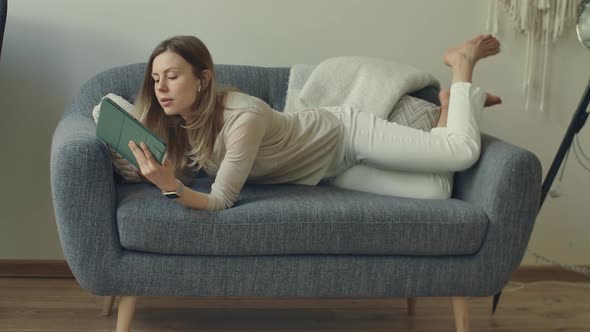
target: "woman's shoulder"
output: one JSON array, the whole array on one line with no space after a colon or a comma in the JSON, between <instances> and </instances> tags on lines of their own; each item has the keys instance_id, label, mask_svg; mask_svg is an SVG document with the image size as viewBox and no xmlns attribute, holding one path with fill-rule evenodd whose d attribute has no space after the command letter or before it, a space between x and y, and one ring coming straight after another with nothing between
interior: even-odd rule
<instances>
[{"instance_id":1,"label":"woman's shoulder","mask_svg":"<svg viewBox=\"0 0 590 332\"><path fill-rule=\"evenodd\" d=\"M236 109L240 109L261 110L270 107L267 103L259 98L245 93L240 91L229 91L224 99L224 106L226 110Z\"/></svg>"}]
</instances>

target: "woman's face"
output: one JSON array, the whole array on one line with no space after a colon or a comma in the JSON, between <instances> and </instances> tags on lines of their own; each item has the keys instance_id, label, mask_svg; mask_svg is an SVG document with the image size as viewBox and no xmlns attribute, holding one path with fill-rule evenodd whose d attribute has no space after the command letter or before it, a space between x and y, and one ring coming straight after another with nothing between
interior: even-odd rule
<instances>
[{"instance_id":1,"label":"woman's face","mask_svg":"<svg viewBox=\"0 0 590 332\"><path fill-rule=\"evenodd\" d=\"M155 57L152 63L152 77L154 80L154 90L157 98L164 111L168 115L180 115L187 120L197 97L199 88L203 89L199 80L194 73L191 65L178 54L168 50Z\"/></svg>"}]
</instances>

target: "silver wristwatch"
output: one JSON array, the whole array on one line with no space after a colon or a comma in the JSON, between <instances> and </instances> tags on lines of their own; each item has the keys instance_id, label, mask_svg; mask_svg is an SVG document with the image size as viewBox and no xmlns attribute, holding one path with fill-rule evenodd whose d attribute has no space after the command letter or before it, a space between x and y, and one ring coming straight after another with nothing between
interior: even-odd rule
<instances>
[{"instance_id":1,"label":"silver wristwatch","mask_svg":"<svg viewBox=\"0 0 590 332\"><path fill-rule=\"evenodd\" d=\"M179 185L177 189L174 191L169 191L163 192L163 196L164 195L168 198L172 199L176 199L180 197L180 195L182 192L184 187L183 183L176 179Z\"/></svg>"}]
</instances>

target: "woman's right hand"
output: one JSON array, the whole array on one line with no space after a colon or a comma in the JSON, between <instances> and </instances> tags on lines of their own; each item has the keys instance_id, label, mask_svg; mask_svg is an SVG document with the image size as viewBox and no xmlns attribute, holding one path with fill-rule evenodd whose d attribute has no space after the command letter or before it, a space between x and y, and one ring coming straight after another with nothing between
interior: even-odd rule
<instances>
[{"instance_id":1,"label":"woman's right hand","mask_svg":"<svg viewBox=\"0 0 590 332\"><path fill-rule=\"evenodd\" d=\"M139 169L132 164L131 165L132 170L136 173L143 182L148 182L146 183L154 184L142 174Z\"/></svg>"},{"instance_id":2,"label":"woman's right hand","mask_svg":"<svg viewBox=\"0 0 590 332\"><path fill-rule=\"evenodd\" d=\"M138 172L139 177L143 180L142 181L152 184L153 184L150 180L145 177L140 173Z\"/></svg>"}]
</instances>

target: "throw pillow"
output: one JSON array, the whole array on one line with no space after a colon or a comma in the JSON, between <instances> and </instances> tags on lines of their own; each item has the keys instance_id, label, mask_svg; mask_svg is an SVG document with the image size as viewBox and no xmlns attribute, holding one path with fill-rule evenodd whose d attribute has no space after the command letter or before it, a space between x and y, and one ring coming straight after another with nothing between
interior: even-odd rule
<instances>
[{"instance_id":1,"label":"throw pillow","mask_svg":"<svg viewBox=\"0 0 590 332\"><path fill-rule=\"evenodd\" d=\"M140 183L142 180L137 172L132 169L132 164L128 161L119 153L115 150L109 147L111 158L118 174L122 177L124 182ZM128 102L128 101L121 97L112 93L110 93L101 99L101 100L108 96L112 100L119 106L139 120L139 115L135 111L134 105ZM92 114L96 124L100 115L100 103L94 107Z\"/></svg>"},{"instance_id":2,"label":"throw pillow","mask_svg":"<svg viewBox=\"0 0 590 332\"><path fill-rule=\"evenodd\" d=\"M401 125L418 129L429 132L436 124L439 120L441 107L422 99L407 95L403 95L396 104L388 117L388 121L397 123Z\"/></svg>"}]
</instances>

